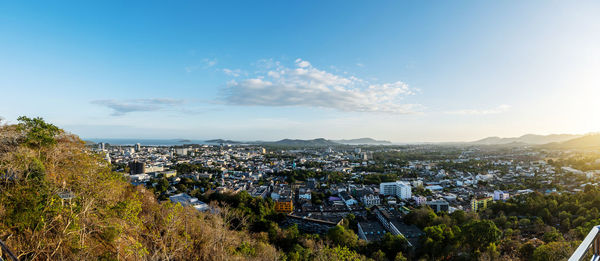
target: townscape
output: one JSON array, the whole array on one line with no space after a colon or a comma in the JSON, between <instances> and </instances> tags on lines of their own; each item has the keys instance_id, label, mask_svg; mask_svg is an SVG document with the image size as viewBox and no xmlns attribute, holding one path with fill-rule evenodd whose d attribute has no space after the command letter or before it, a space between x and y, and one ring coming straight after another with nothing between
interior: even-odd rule
<instances>
[{"instance_id":1,"label":"townscape","mask_svg":"<svg viewBox=\"0 0 600 261\"><path fill-rule=\"evenodd\" d=\"M0 10L0 261L75 260L122 261L431 261L600 261L600 76L600 1L473 1L239 1L102 1L2 1Z\"/></svg>"},{"instance_id":2,"label":"townscape","mask_svg":"<svg viewBox=\"0 0 600 261\"><path fill-rule=\"evenodd\" d=\"M407 217L413 211L426 207L436 213L481 212L492 202L505 201L512 197L534 193L575 193L583 191L586 185L596 186L598 170L581 171L570 166L557 165L558 159L572 157L576 152L519 145L402 145L352 145L300 147L254 145L250 144L216 144L165 146L115 145L100 143L91 145L133 184L155 190L159 199L194 207L200 211L210 211L208 194L217 193L233 194L242 193L274 201L276 212L286 215L279 223L283 228L296 224L300 232L324 235L350 215L355 221L355 233L366 242L381 240L386 233L405 237L411 247L419 245L424 232L414 224L406 224Z\"/></svg>"}]
</instances>

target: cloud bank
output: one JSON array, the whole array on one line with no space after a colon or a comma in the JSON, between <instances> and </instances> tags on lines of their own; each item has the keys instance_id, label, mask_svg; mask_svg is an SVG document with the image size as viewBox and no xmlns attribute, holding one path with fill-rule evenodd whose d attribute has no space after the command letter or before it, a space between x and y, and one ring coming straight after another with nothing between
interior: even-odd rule
<instances>
[{"instance_id":1,"label":"cloud bank","mask_svg":"<svg viewBox=\"0 0 600 261\"><path fill-rule=\"evenodd\" d=\"M390 83L376 84L354 77L344 77L314 67L307 61L297 58L294 68L288 68L272 60L263 67L270 68L266 71L257 73L254 77L241 80L231 80L224 89L224 102L233 105L256 106L296 106L326 108L349 112L377 112L399 114L415 113L421 106L417 104L412 104L402 101L406 96L413 95L414 91L406 84L400 81Z\"/></svg>"},{"instance_id":2,"label":"cloud bank","mask_svg":"<svg viewBox=\"0 0 600 261\"><path fill-rule=\"evenodd\" d=\"M179 105L183 103L183 100L163 98L154 98L150 99L119 100L112 99L96 100L90 103L113 109L113 113L110 115L116 116L120 116L128 113L135 112L143 112L163 110L173 106Z\"/></svg>"}]
</instances>

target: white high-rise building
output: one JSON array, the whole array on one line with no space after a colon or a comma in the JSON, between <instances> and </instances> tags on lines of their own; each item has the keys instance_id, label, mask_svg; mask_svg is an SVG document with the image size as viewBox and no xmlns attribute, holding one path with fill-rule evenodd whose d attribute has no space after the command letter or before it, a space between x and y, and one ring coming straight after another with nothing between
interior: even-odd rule
<instances>
[{"instance_id":1,"label":"white high-rise building","mask_svg":"<svg viewBox=\"0 0 600 261\"><path fill-rule=\"evenodd\" d=\"M411 188L411 186L406 182L400 181L398 181L394 182L380 183L380 194L388 196L390 195L394 195L400 198L401 199L408 199L412 197Z\"/></svg>"},{"instance_id":2,"label":"white high-rise building","mask_svg":"<svg viewBox=\"0 0 600 261\"><path fill-rule=\"evenodd\" d=\"M380 194L387 196L390 195L395 195L397 187L396 182L388 182L386 183L381 183L380 186Z\"/></svg>"}]
</instances>

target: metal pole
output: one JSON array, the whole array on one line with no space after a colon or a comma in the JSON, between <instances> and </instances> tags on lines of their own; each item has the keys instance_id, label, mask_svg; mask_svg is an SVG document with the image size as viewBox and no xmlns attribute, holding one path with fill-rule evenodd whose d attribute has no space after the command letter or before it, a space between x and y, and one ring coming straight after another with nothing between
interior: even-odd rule
<instances>
[{"instance_id":1,"label":"metal pole","mask_svg":"<svg viewBox=\"0 0 600 261\"><path fill-rule=\"evenodd\" d=\"M8 257L9 257L14 261L19 261L19 260L6 245L1 239L0 241L0 246L2 249L2 250L6 252ZM0 256L0 260L2 259Z\"/></svg>"},{"instance_id":2,"label":"metal pole","mask_svg":"<svg viewBox=\"0 0 600 261\"><path fill-rule=\"evenodd\" d=\"M591 247L590 246L593 256L596 255L597 251L597 234L592 242Z\"/></svg>"},{"instance_id":3,"label":"metal pole","mask_svg":"<svg viewBox=\"0 0 600 261\"><path fill-rule=\"evenodd\" d=\"M594 258L597 258L599 256L600 252L600 238L597 233L595 240L594 241Z\"/></svg>"}]
</instances>

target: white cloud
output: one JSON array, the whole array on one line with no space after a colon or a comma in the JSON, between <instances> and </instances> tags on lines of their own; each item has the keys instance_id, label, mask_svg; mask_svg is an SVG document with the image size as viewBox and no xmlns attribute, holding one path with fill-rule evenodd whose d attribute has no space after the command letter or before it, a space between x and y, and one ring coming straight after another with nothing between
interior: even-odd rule
<instances>
[{"instance_id":1,"label":"white cloud","mask_svg":"<svg viewBox=\"0 0 600 261\"><path fill-rule=\"evenodd\" d=\"M356 63L356 66L360 67L364 67L365 65L361 63Z\"/></svg>"},{"instance_id":2,"label":"white cloud","mask_svg":"<svg viewBox=\"0 0 600 261\"><path fill-rule=\"evenodd\" d=\"M221 70L227 75L235 77L238 77L242 75L246 75L247 73L239 69L231 69L225 68Z\"/></svg>"},{"instance_id":3,"label":"white cloud","mask_svg":"<svg viewBox=\"0 0 600 261\"><path fill-rule=\"evenodd\" d=\"M205 58L203 59L202 59L200 64L193 65L187 66L184 68L187 73L190 73L196 71L200 69L207 69L212 67L216 65L218 61L217 60L216 58L213 59Z\"/></svg>"},{"instance_id":4,"label":"white cloud","mask_svg":"<svg viewBox=\"0 0 600 261\"><path fill-rule=\"evenodd\" d=\"M295 64L296 63L298 67L302 68L306 68L311 66L311 65L308 61L304 61L304 60L298 58L298 59L295 60Z\"/></svg>"},{"instance_id":5,"label":"white cloud","mask_svg":"<svg viewBox=\"0 0 600 261\"><path fill-rule=\"evenodd\" d=\"M156 111L165 109L172 106L176 106L182 104L183 100L163 98L152 98L150 99L119 100L112 99L100 100L91 101L91 103L109 108L113 110L112 116L120 116L132 112L139 112Z\"/></svg>"},{"instance_id":6,"label":"white cloud","mask_svg":"<svg viewBox=\"0 0 600 261\"><path fill-rule=\"evenodd\" d=\"M266 69L281 68L281 66L280 62L271 58L269 59L263 59L259 60L255 63L251 64L253 65L259 69Z\"/></svg>"},{"instance_id":7,"label":"white cloud","mask_svg":"<svg viewBox=\"0 0 600 261\"><path fill-rule=\"evenodd\" d=\"M286 68L278 62L271 60L263 60L261 64L266 64L272 69L267 72L258 74L251 78L235 81L230 81L224 91L224 99L227 104L238 105L281 106L297 106L327 108L343 111L366 112L381 112L399 114L413 113L422 107L417 104L408 104L403 101L404 97L415 94L406 84L400 81L390 83L374 84L356 77L348 77L336 75L326 71L315 68L307 61L296 59L294 68Z\"/></svg>"},{"instance_id":8,"label":"white cloud","mask_svg":"<svg viewBox=\"0 0 600 261\"><path fill-rule=\"evenodd\" d=\"M507 111L512 107L509 105L504 104L498 106L494 108L484 109L465 109L452 111L448 111L444 112L447 114L462 115L482 115L497 114L502 113Z\"/></svg>"},{"instance_id":9,"label":"white cloud","mask_svg":"<svg viewBox=\"0 0 600 261\"><path fill-rule=\"evenodd\" d=\"M215 58L216 59L211 59L205 58L204 60L203 58L204 68L208 68L212 67L217 64L217 59Z\"/></svg>"}]
</instances>

